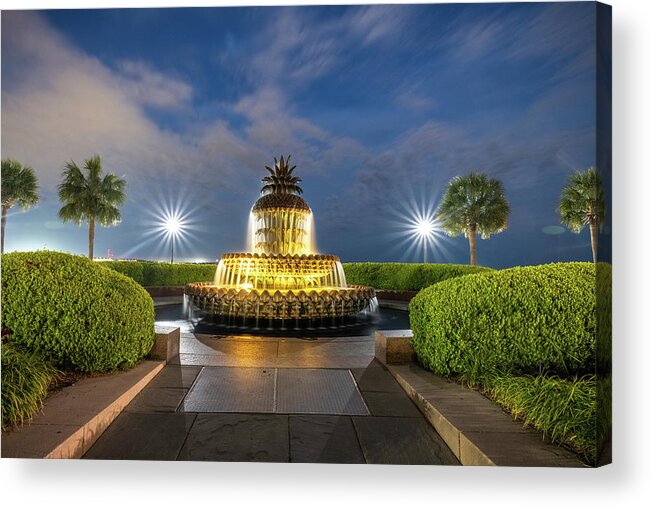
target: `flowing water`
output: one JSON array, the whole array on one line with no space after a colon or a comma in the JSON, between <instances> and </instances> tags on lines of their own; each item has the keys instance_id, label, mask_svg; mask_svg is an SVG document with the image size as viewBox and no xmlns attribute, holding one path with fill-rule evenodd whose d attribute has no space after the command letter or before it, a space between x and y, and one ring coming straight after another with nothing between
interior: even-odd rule
<instances>
[{"instance_id":1,"label":"flowing water","mask_svg":"<svg viewBox=\"0 0 651 507\"><path fill-rule=\"evenodd\" d=\"M409 313L405 311L377 307L377 301L373 301L374 310L362 312L356 315L343 317L305 320L297 322L293 320L277 321L266 319L241 319L218 316L211 316L187 304L168 305L156 307L156 323L165 326L179 326L182 332L192 332L219 335L230 335L245 334L275 337L297 337L306 338L373 335L377 329L409 329Z\"/></svg>"}]
</instances>

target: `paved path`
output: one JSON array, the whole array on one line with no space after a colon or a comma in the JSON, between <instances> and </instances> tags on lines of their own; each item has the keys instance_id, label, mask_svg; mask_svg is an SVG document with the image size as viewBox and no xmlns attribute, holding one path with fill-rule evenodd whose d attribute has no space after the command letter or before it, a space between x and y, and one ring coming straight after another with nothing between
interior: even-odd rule
<instances>
[{"instance_id":1,"label":"paved path","mask_svg":"<svg viewBox=\"0 0 651 507\"><path fill-rule=\"evenodd\" d=\"M302 339L220 336L193 334L186 326L182 330L180 364L167 366L127 407L84 457L94 459L186 460L406 464L459 464L456 458L386 369L373 359L374 345L372 336Z\"/></svg>"}]
</instances>

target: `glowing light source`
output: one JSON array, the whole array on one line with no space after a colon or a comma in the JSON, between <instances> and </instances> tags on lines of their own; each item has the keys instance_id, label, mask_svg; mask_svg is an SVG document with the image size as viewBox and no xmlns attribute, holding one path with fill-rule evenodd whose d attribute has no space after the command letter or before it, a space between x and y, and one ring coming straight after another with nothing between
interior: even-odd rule
<instances>
[{"instance_id":1,"label":"glowing light source","mask_svg":"<svg viewBox=\"0 0 651 507\"><path fill-rule=\"evenodd\" d=\"M165 227L168 232L172 235L176 235L179 231L181 227L181 223L177 217L170 217L165 220Z\"/></svg>"},{"instance_id":2,"label":"glowing light source","mask_svg":"<svg viewBox=\"0 0 651 507\"><path fill-rule=\"evenodd\" d=\"M444 186L439 185L437 181L417 182L407 181L404 185L396 189L396 197L385 210L394 217L385 221L385 233L387 237L386 249L388 255L399 255L402 262L428 262L429 257L434 257L430 262L448 262L450 255L448 248L451 241L444 232L437 211Z\"/></svg>"},{"instance_id":3,"label":"glowing light source","mask_svg":"<svg viewBox=\"0 0 651 507\"><path fill-rule=\"evenodd\" d=\"M162 218L162 227L167 235L171 240L171 263L174 263L174 252L176 237L183 234L183 230L185 225L185 221L183 216L176 212L171 213L166 213Z\"/></svg>"},{"instance_id":4,"label":"glowing light source","mask_svg":"<svg viewBox=\"0 0 651 507\"><path fill-rule=\"evenodd\" d=\"M422 238L429 238L433 237L434 230L436 225L435 221L429 218L425 218L423 219L418 219L414 227L417 234Z\"/></svg>"},{"instance_id":5,"label":"glowing light source","mask_svg":"<svg viewBox=\"0 0 651 507\"><path fill-rule=\"evenodd\" d=\"M428 247L436 245L438 239L442 232L438 221L435 214L431 209L425 212L414 210L402 225L406 229L405 234L415 243L414 246L422 246L423 256L423 262L427 264L427 259Z\"/></svg>"},{"instance_id":6,"label":"glowing light source","mask_svg":"<svg viewBox=\"0 0 651 507\"><path fill-rule=\"evenodd\" d=\"M435 217L432 213L427 215L421 215L414 217L410 220L410 225L409 227L414 236L422 243L423 249L423 263L427 263L427 248L429 243L433 242L436 238L436 232L439 228Z\"/></svg>"}]
</instances>

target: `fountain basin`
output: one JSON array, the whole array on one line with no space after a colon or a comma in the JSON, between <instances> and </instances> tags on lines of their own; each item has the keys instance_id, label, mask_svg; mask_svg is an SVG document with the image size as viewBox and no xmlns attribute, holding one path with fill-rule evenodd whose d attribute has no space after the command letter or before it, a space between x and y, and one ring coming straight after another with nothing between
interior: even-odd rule
<instances>
[{"instance_id":1,"label":"fountain basin","mask_svg":"<svg viewBox=\"0 0 651 507\"><path fill-rule=\"evenodd\" d=\"M215 278L215 286L240 289L273 290L303 290L329 288L346 288L345 276L338 257L333 255L313 254L291 255L271 255L255 253L226 253L221 259L218 265Z\"/></svg>"},{"instance_id":2,"label":"fountain basin","mask_svg":"<svg viewBox=\"0 0 651 507\"><path fill-rule=\"evenodd\" d=\"M185 293L190 303L208 314L242 318L293 319L299 320L349 316L377 306L374 288L364 286L336 287L321 287L309 290L297 289L277 289L267 290L245 289L240 286L217 286L210 282L199 282L186 285Z\"/></svg>"}]
</instances>

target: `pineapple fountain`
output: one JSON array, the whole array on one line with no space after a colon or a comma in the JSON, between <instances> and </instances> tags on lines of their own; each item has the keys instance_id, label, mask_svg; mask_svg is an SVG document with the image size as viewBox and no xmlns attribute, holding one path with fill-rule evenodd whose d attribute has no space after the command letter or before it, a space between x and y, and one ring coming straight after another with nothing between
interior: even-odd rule
<instances>
[{"instance_id":1,"label":"pineapple fountain","mask_svg":"<svg viewBox=\"0 0 651 507\"><path fill-rule=\"evenodd\" d=\"M282 155L279 162L274 157L274 168L266 167L270 174L262 179L261 197L254 204L249 217L249 253L227 253L220 259L213 282L190 283L185 288L185 293L192 305L211 315L246 319L293 320L343 318L374 308L377 304L373 287L348 286L342 266L337 256L316 253L314 246L313 214L309 206L301 197L300 179L292 174L296 166L290 166L290 156L285 160Z\"/></svg>"}]
</instances>

